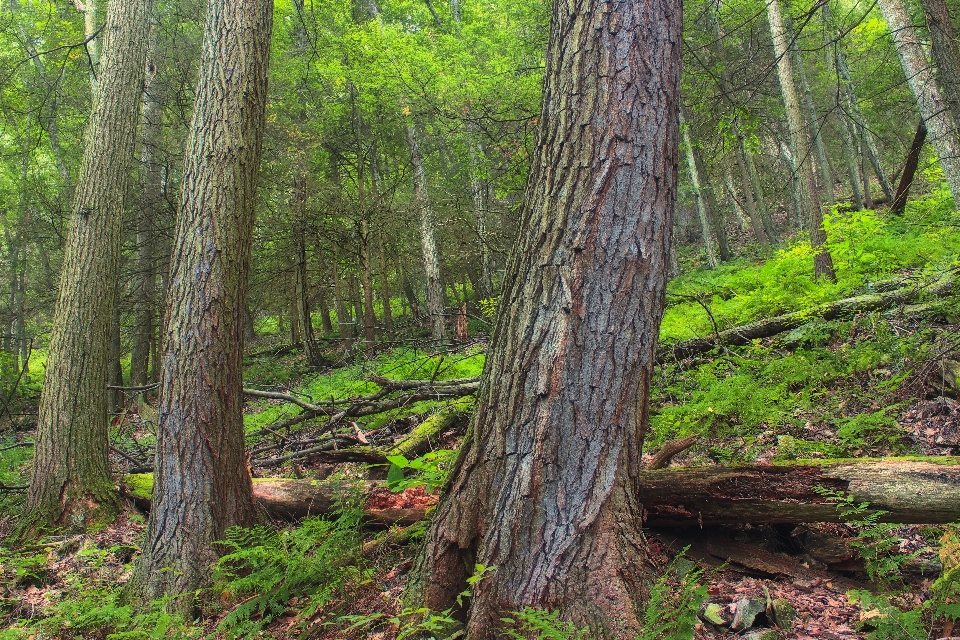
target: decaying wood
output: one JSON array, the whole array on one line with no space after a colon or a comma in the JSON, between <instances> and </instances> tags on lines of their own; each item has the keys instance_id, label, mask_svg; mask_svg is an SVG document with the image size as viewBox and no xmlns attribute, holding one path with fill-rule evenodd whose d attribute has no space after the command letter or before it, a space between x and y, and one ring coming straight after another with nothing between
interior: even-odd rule
<instances>
[{"instance_id":1,"label":"decaying wood","mask_svg":"<svg viewBox=\"0 0 960 640\"><path fill-rule=\"evenodd\" d=\"M659 363L672 358L678 360L706 353L719 345L736 346L749 344L755 339L768 338L801 326L813 320L831 320L856 314L885 309L916 300L925 295L942 296L950 293L956 281L952 272L921 283L911 283L891 291L862 295L823 304L813 308L781 315L732 328L708 337L692 339L661 347L658 356Z\"/></svg>"},{"instance_id":2,"label":"decaying wood","mask_svg":"<svg viewBox=\"0 0 960 640\"><path fill-rule=\"evenodd\" d=\"M647 470L656 470L666 468L671 462L673 457L694 445L698 439L698 436L689 436L687 438L671 441L663 445L647 467Z\"/></svg>"},{"instance_id":3,"label":"decaying wood","mask_svg":"<svg viewBox=\"0 0 960 640\"><path fill-rule=\"evenodd\" d=\"M275 478L256 478L253 482L253 496L271 517L289 520L332 513L358 495L362 495L364 515L369 522L387 525L398 524L411 524L423 519L427 510L437 502L437 497L425 494L422 489L409 489L401 493L392 493L380 483L370 482L351 484L340 481L299 480ZM132 474L125 477L126 493L140 506L147 508L151 505L152 478L151 474Z\"/></svg>"},{"instance_id":4,"label":"decaying wood","mask_svg":"<svg viewBox=\"0 0 960 640\"><path fill-rule=\"evenodd\" d=\"M268 468L277 466L288 461L308 457L312 457L321 462L333 463L346 462L361 462L375 464L388 464L387 456L402 455L408 458L413 458L429 450L432 443L436 442L442 433L459 422L464 422L467 415L467 407L454 404L429 417L389 449L380 449L369 446L354 446L343 447L342 439L330 438L313 447L281 456L257 462L257 466Z\"/></svg>"},{"instance_id":5,"label":"decaying wood","mask_svg":"<svg viewBox=\"0 0 960 640\"><path fill-rule=\"evenodd\" d=\"M803 464L729 467L674 468L643 472L641 501L645 509L645 524L649 526L699 526L707 524L837 522L843 519L835 501L817 492L818 487L853 496L854 504L869 503L870 508L887 512L880 517L882 521L917 524L950 523L960 518L960 458L944 457L922 460L889 458L856 460Z\"/></svg>"}]
</instances>

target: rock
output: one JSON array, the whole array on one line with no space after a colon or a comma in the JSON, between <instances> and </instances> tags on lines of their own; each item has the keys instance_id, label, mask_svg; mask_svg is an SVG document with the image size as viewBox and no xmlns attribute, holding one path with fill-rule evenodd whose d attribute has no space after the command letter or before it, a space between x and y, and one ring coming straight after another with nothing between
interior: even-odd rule
<instances>
[{"instance_id":1,"label":"rock","mask_svg":"<svg viewBox=\"0 0 960 640\"><path fill-rule=\"evenodd\" d=\"M796 610L790 602L782 598L778 598L773 600L770 606L771 622L783 630L790 630L793 622L797 616Z\"/></svg>"},{"instance_id":2,"label":"rock","mask_svg":"<svg viewBox=\"0 0 960 640\"><path fill-rule=\"evenodd\" d=\"M742 636L742 640L779 640L780 635L775 629L758 629L750 632Z\"/></svg>"},{"instance_id":3,"label":"rock","mask_svg":"<svg viewBox=\"0 0 960 640\"><path fill-rule=\"evenodd\" d=\"M754 625L756 618L766 610L766 603L765 599L755 598L753 599L742 599L737 602L735 615L730 627L731 631L742 631L748 629Z\"/></svg>"},{"instance_id":4,"label":"rock","mask_svg":"<svg viewBox=\"0 0 960 640\"><path fill-rule=\"evenodd\" d=\"M727 627L730 623L730 619L726 616L727 608L719 604L710 602L705 602L702 606L698 615L701 620L716 627Z\"/></svg>"}]
</instances>

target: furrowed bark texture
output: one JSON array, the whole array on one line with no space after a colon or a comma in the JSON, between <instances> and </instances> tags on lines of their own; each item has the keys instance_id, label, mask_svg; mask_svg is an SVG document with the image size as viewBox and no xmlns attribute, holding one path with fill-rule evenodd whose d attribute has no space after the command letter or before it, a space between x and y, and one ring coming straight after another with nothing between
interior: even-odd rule
<instances>
[{"instance_id":1,"label":"furrowed bark texture","mask_svg":"<svg viewBox=\"0 0 960 640\"><path fill-rule=\"evenodd\" d=\"M143 603L165 596L191 594L208 582L219 548L215 543L229 526L251 524L257 519L243 443L241 358L243 353L246 292L254 217L255 195L262 140L273 3L262 0L215 0L208 5L195 110L185 158L182 201L175 235L163 352L154 502L143 552L133 583L134 597ZM175 600L173 606L184 613L193 610L192 597Z\"/></svg>"},{"instance_id":2,"label":"furrowed bark texture","mask_svg":"<svg viewBox=\"0 0 960 640\"><path fill-rule=\"evenodd\" d=\"M892 213L899 215L904 213L908 195L917 170L920 158L927 135L927 129L922 120L919 124L907 156L902 173L891 208Z\"/></svg>"},{"instance_id":3,"label":"furrowed bark texture","mask_svg":"<svg viewBox=\"0 0 960 640\"><path fill-rule=\"evenodd\" d=\"M523 205L521 231L511 259L501 307L472 428L411 579L408 598L438 610L452 605L475 561L497 569L475 586L466 637L474 639L496 637L499 615L528 605L560 611L563 618L591 627L593 637L634 638L639 629L638 606L646 597L646 544L639 527L639 463L658 328L663 309L677 171L681 6L668 0L643 3L559 0L554 7L545 78L541 131Z\"/></svg>"},{"instance_id":4,"label":"furrowed bark texture","mask_svg":"<svg viewBox=\"0 0 960 640\"><path fill-rule=\"evenodd\" d=\"M935 82L933 72L926 59L922 46L902 0L880 0L879 5L890 30L908 83L917 101L920 114L927 128L930 142L936 152L955 203L960 203L960 144L957 137L957 128L946 102Z\"/></svg>"},{"instance_id":5,"label":"furrowed bark texture","mask_svg":"<svg viewBox=\"0 0 960 640\"><path fill-rule=\"evenodd\" d=\"M109 471L106 393L109 330L112 319L119 265L122 215L131 162L136 150L136 136L147 49L147 30L152 12L153 0L132 0L128 2L111 2L107 13L99 78L85 137L85 149L71 214L71 226L66 246L38 418L36 452L22 533L30 536L43 526L81 527L94 520L111 516L120 506Z\"/></svg>"}]
</instances>

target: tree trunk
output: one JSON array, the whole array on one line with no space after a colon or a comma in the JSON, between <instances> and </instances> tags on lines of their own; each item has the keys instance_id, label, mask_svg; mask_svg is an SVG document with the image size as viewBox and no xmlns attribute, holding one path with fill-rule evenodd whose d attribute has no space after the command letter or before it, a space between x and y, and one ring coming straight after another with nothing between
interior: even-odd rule
<instances>
[{"instance_id":1,"label":"tree trunk","mask_svg":"<svg viewBox=\"0 0 960 640\"><path fill-rule=\"evenodd\" d=\"M825 277L832 281L837 280L829 251L822 248L827 240L823 225L823 213L820 202L815 196L815 188L812 170L812 160L803 126L802 114L794 77L794 71L789 52L790 39L781 14L779 0L770 0L767 4L767 10L777 63L777 68L786 112L795 172L798 176L802 205L806 211L798 212L804 217L809 230L811 245L815 250L822 249L814 258L814 274L816 278Z\"/></svg>"},{"instance_id":2,"label":"tree trunk","mask_svg":"<svg viewBox=\"0 0 960 640\"><path fill-rule=\"evenodd\" d=\"M124 385L121 357L122 346L121 341L121 317L119 305L115 303L110 326L108 353L108 385L112 387L119 387ZM110 389L108 393L108 413L120 412L123 402L123 396L120 390Z\"/></svg>"},{"instance_id":3,"label":"tree trunk","mask_svg":"<svg viewBox=\"0 0 960 640\"><path fill-rule=\"evenodd\" d=\"M294 267L294 309L300 330L306 362L311 365L315 364L317 355L315 351L316 344L313 331L311 310L309 300L309 286L306 249L307 223L306 216L306 202L307 198L306 175L299 172L294 178L291 190L291 206L294 219L293 232L294 256L296 261Z\"/></svg>"},{"instance_id":4,"label":"tree trunk","mask_svg":"<svg viewBox=\"0 0 960 640\"><path fill-rule=\"evenodd\" d=\"M639 463L657 335L664 303L672 212L676 198L681 11L673 2L614 4L591 0L555 3L547 57L539 139L521 214L521 231L507 270L501 313L492 340L473 425L407 587L407 599L439 611L453 604L475 562L498 568L474 586L466 638L495 638L500 615L527 606L560 611L562 618L591 628L593 637L635 637L640 630L641 604L648 592L647 548L640 530Z\"/></svg>"},{"instance_id":5,"label":"tree trunk","mask_svg":"<svg viewBox=\"0 0 960 640\"><path fill-rule=\"evenodd\" d=\"M949 109L955 126L960 125L960 50L958 50L957 33L952 17L944 0L920 0L926 20L931 42L931 52L936 68L936 76L941 93L945 100ZM954 130L954 137L959 133Z\"/></svg>"},{"instance_id":6,"label":"tree trunk","mask_svg":"<svg viewBox=\"0 0 960 640\"><path fill-rule=\"evenodd\" d=\"M685 124L682 108L680 114L680 123L683 139L683 147L685 152L690 179L693 187L700 226L705 249L708 267L712 269L718 265L713 239L711 233L711 223L712 213L701 189L701 178L698 171L698 165L695 161L694 150L689 132L689 127Z\"/></svg>"},{"instance_id":7,"label":"tree trunk","mask_svg":"<svg viewBox=\"0 0 960 640\"><path fill-rule=\"evenodd\" d=\"M385 258L385 254L383 238L383 231L381 230L377 233L378 243L378 259L380 285L381 303L383 307L384 318L383 319L385 332L388 337L392 337L394 329L391 304L391 295L389 285L389 268Z\"/></svg>"},{"instance_id":8,"label":"tree trunk","mask_svg":"<svg viewBox=\"0 0 960 640\"><path fill-rule=\"evenodd\" d=\"M273 3L256 0L214 0L208 3L194 113L185 158L182 195L171 269L160 401L154 501L142 554L131 582L134 598L143 605L162 597L175 597L168 607L192 617L196 590L210 584L212 566L224 548L217 544L230 526L253 524L257 518L244 446L242 382L243 327L265 109Z\"/></svg>"},{"instance_id":9,"label":"tree trunk","mask_svg":"<svg viewBox=\"0 0 960 640\"><path fill-rule=\"evenodd\" d=\"M157 70L154 60L156 56L159 25L152 20L141 119L141 182L137 236L135 272L132 285L134 300L134 317L133 340L130 369L130 386L142 386L148 383L151 348L155 335L156 283L156 269L154 253L154 228L160 215L162 199L162 166L154 156L154 150L159 146L163 124L163 115L157 86L153 83Z\"/></svg>"},{"instance_id":10,"label":"tree trunk","mask_svg":"<svg viewBox=\"0 0 960 640\"><path fill-rule=\"evenodd\" d=\"M335 242L333 246L332 277L335 307L339 330L340 335L347 349L351 349L353 334L353 324L346 307L342 289L342 284L339 272L340 267L339 258L339 251Z\"/></svg>"},{"instance_id":11,"label":"tree trunk","mask_svg":"<svg viewBox=\"0 0 960 640\"><path fill-rule=\"evenodd\" d=\"M893 190L883 170L876 145L871 132L860 110L853 84L844 53L838 44L835 49L835 57L836 67L843 81L848 110L855 122L857 130L864 145L862 156L864 165L868 163L871 165L885 195L892 200ZM863 179L865 189L864 198L869 200L869 171L863 170ZM873 208L870 204L865 202L866 208Z\"/></svg>"},{"instance_id":12,"label":"tree trunk","mask_svg":"<svg viewBox=\"0 0 960 640\"><path fill-rule=\"evenodd\" d=\"M736 140L735 154L742 181L745 204L754 234L760 244L768 247L776 238L772 221L766 208L752 156L736 118L731 122L731 128ZM712 53L722 65L719 78L721 90L733 109L737 108L734 98L734 90L727 68L727 60L723 45L723 37L715 10L712 3L707 3L705 10L713 37L710 44Z\"/></svg>"},{"instance_id":13,"label":"tree trunk","mask_svg":"<svg viewBox=\"0 0 960 640\"><path fill-rule=\"evenodd\" d=\"M321 323L323 332L328 333L332 332L333 328L331 317L331 312L327 297L326 284L318 290L318 304L321 316Z\"/></svg>"},{"instance_id":14,"label":"tree trunk","mask_svg":"<svg viewBox=\"0 0 960 640\"><path fill-rule=\"evenodd\" d=\"M890 212L896 215L901 215L904 213L906 202L912 182L913 182L923 148L927 133L927 129L922 120L919 124L906 159L903 171L897 188L896 193Z\"/></svg>"},{"instance_id":15,"label":"tree trunk","mask_svg":"<svg viewBox=\"0 0 960 640\"><path fill-rule=\"evenodd\" d=\"M376 321L373 304L374 300L372 263L371 256L371 241L368 221L364 219L360 221L359 230L361 270L362 278L361 284L363 296L363 320L365 349L369 352L375 347L375 337Z\"/></svg>"},{"instance_id":16,"label":"tree trunk","mask_svg":"<svg viewBox=\"0 0 960 640\"><path fill-rule=\"evenodd\" d=\"M71 214L71 226L66 244L57 303L54 312L44 386L40 402L34 463L21 534L31 537L47 526L75 528L112 516L120 506L109 468L105 384L107 380L108 333L113 312L119 265L122 216L132 157L136 150L137 120L142 92L152 0L133 0L108 4L98 89L94 97L84 141L84 154Z\"/></svg>"},{"instance_id":17,"label":"tree trunk","mask_svg":"<svg viewBox=\"0 0 960 640\"><path fill-rule=\"evenodd\" d=\"M908 83L916 99L921 116L927 128L930 141L936 152L955 202L960 203L960 144L957 137L957 128L946 103L934 80L933 73L926 59L915 29L901 0L880 0L879 5L890 30Z\"/></svg>"},{"instance_id":18,"label":"tree trunk","mask_svg":"<svg viewBox=\"0 0 960 640\"><path fill-rule=\"evenodd\" d=\"M415 194L420 217L420 234L426 279L427 312L430 317L433 340L445 340L444 296L443 285L440 272L440 259L435 237L432 209L429 196L424 162L420 147L415 124L410 123L406 126L407 138L413 167Z\"/></svg>"},{"instance_id":19,"label":"tree trunk","mask_svg":"<svg viewBox=\"0 0 960 640\"><path fill-rule=\"evenodd\" d=\"M820 487L839 493L841 497L852 496L856 504L869 502L871 509L887 511L880 519L887 522L929 524L954 522L960 515L960 471L956 458L932 458L928 461L891 459L861 460L766 466L675 468L643 472L642 477L642 498L645 510L645 523L649 526L701 526L707 524L836 522L843 521L836 502L816 491Z\"/></svg>"}]
</instances>

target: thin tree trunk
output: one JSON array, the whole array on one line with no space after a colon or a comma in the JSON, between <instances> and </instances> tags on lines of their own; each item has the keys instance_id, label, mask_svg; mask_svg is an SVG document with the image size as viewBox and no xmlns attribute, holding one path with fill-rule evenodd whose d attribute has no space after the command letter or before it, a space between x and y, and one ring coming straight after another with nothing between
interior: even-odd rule
<instances>
[{"instance_id":1,"label":"thin tree trunk","mask_svg":"<svg viewBox=\"0 0 960 640\"><path fill-rule=\"evenodd\" d=\"M383 307L384 320L384 329L388 337L392 337L394 329L393 324L391 302L391 295L389 285L389 269L388 264L385 258L385 254L382 230L378 232L378 248L381 303Z\"/></svg>"},{"instance_id":2,"label":"thin tree trunk","mask_svg":"<svg viewBox=\"0 0 960 640\"><path fill-rule=\"evenodd\" d=\"M709 268L715 268L718 264L711 231L711 223L712 213L706 200L701 187L701 178L698 172L698 165L695 161L694 150L689 133L689 129L684 120L682 108L680 114L680 123L683 139L683 146L687 161L688 170L693 188L703 241Z\"/></svg>"},{"instance_id":3,"label":"thin tree trunk","mask_svg":"<svg viewBox=\"0 0 960 640\"><path fill-rule=\"evenodd\" d=\"M414 176L415 195L420 216L420 234L426 279L427 312L430 317L432 336L435 340L443 340L446 334L444 312L444 293L440 270L439 252L436 244L432 210L429 195L423 157L420 148L416 126L411 123L406 126L407 136Z\"/></svg>"},{"instance_id":4,"label":"thin tree trunk","mask_svg":"<svg viewBox=\"0 0 960 640\"><path fill-rule=\"evenodd\" d=\"M879 5L890 30L908 83L916 99L921 116L927 128L930 141L936 152L955 202L960 203L960 144L957 137L957 128L943 96L935 83L932 70L928 64L915 29L901 0L880 0Z\"/></svg>"},{"instance_id":5,"label":"thin tree trunk","mask_svg":"<svg viewBox=\"0 0 960 640\"><path fill-rule=\"evenodd\" d=\"M763 195L753 161L752 154L746 144L745 138L735 117L731 123L732 131L736 139L736 158L742 181L745 204L754 234L761 245L768 246L776 239L775 230L768 211L763 200ZM705 10L713 37L710 44L713 55L721 63L720 82L721 89L731 106L736 109L733 85L729 78L726 55L723 46L723 37L717 15L712 3L707 3Z\"/></svg>"},{"instance_id":6,"label":"thin tree trunk","mask_svg":"<svg viewBox=\"0 0 960 640\"><path fill-rule=\"evenodd\" d=\"M833 30L831 14L829 3L824 3L822 10L822 17L824 36L824 49L826 66L829 78L837 77L836 90L832 91L836 125L840 134L841 148L854 203L854 210L862 210L864 206L863 192L861 186L861 172L853 136L848 122L849 118L842 105L843 85L844 81L838 77L836 58L839 45L830 35Z\"/></svg>"},{"instance_id":7,"label":"thin tree trunk","mask_svg":"<svg viewBox=\"0 0 960 640\"><path fill-rule=\"evenodd\" d=\"M368 352L375 347L375 335L376 321L373 304L374 300L372 263L371 256L371 242L368 222L364 219L360 223L359 230L361 267L362 279L361 284L363 296L363 319L365 347Z\"/></svg>"},{"instance_id":8,"label":"thin tree trunk","mask_svg":"<svg viewBox=\"0 0 960 640\"><path fill-rule=\"evenodd\" d=\"M130 584L134 597L143 607L162 597L174 597L167 607L193 618L196 591L210 584L212 565L225 548L218 543L231 525L253 525L257 517L244 445L242 382L242 361L247 287L255 213L256 189L263 135L273 3L259 0L213 0L208 3L195 108L184 163L182 201L175 234L160 396L154 503L141 556Z\"/></svg>"},{"instance_id":9,"label":"thin tree trunk","mask_svg":"<svg viewBox=\"0 0 960 640\"><path fill-rule=\"evenodd\" d=\"M74 528L112 517L120 505L109 469L106 394L109 325L113 314L120 253L121 227L131 159L136 152L137 126L153 0L132 0L108 4L98 89L94 97L84 141L85 149L71 215L57 303L54 312L44 386L40 402L34 463L20 534L30 537L49 525Z\"/></svg>"},{"instance_id":10,"label":"thin tree trunk","mask_svg":"<svg viewBox=\"0 0 960 640\"><path fill-rule=\"evenodd\" d=\"M121 332L121 317L119 305L115 303L111 320L109 341L108 366L108 385L114 387L120 387L124 384L121 360L122 353ZM119 412L122 407L122 392L111 388L108 392L108 412Z\"/></svg>"},{"instance_id":11,"label":"thin tree trunk","mask_svg":"<svg viewBox=\"0 0 960 640\"><path fill-rule=\"evenodd\" d=\"M767 10L777 63L777 68L786 112L795 172L799 177L799 186L804 210L798 213L804 217L808 227L812 247L820 252L814 257L814 274L816 278L824 277L835 282L836 276L829 251L823 247L826 241L826 235L823 226L823 213L820 202L815 197L815 188L812 170L812 162L803 125L802 114L794 77L794 72L789 53L789 35L786 30L780 9L779 0L768 0Z\"/></svg>"},{"instance_id":12,"label":"thin tree trunk","mask_svg":"<svg viewBox=\"0 0 960 640\"><path fill-rule=\"evenodd\" d=\"M736 190L731 173L728 167L724 179L724 186L731 205L736 213L740 229L745 230L751 226L751 222L746 212L740 202L738 198Z\"/></svg>"},{"instance_id":13,"label":"thin tree trunk","mask_svg":"<svg viewBox=\"0 0 960 640\"><path fill-rule=\"evenodd\" d=\"M162 199L161 166L154 156L154 151L159 145L163 127L161 103L158 94L159 90L153 81L158 70L153 60L157 54L157 45L159 25L152 20L141 120L141 182L137 236L135 272L132 284L132 292L134 299L134 317L133 340L130 369L130 386L147 385L151 350L155 329L154 319L156 306L156 269L154 251L154 228L160 215Z\"/></svg>"},{"instance_id":14,"label":"thin tree trunk","mask_svg":"<svg viewBox=\"0 0 960 640\"><path fill-rule=\"evenodd\" d=\"M527 606L559 611L561 618L591 628L591 637L637 637L651 573L646 566L647 547L640 530L639 465L657 332L664 302L672 213L676 196L681 14L677 5L665 2L626 4L583 0L555 3L547 56L539 140L521 213L521 231L510 260L503 295L505 304L492 340L472 428L407 585L406 599L440 611L453 604L474 564L497 568L474 585L466 633L469 640L497 637L500 616ZM629 327L630 340L623 340L623 327Z\"/></svg>"},{"instance_id":15,"label":"thin tree trunk","mask_svg":"<svg viewBox=\"0 0 960 640\"><path fill-rule=\"evenodd\" d=\"M294 218L293 233L294 257L296 261L294 267L294 316L298 321L305 357L308 364L315 364L317 355L314 351L316 346L312 323L312 317L309 299L309 287L306 248L307 225L306 214L306 203L307 197L306 176L299 172L294 178L291 190L291 206Z\"/></svg>"},{"instance_id":16,"label":"thin tree trunk","mask_svg":"<svg viewBox=\"0 0 960 640\"><path fill-rule=\"evenodd\" d=\"M327 297L326 284L318 289L318 304L320 311L322 329L324 333L330 333L333 329L331 317L331 312Z\"/></svg>"},{"instance_id":17,"label":"thin tree trunk","mask_svg":"<svg viewBox=\"0 0 960 640\"><path fill-rule=\"evenodd\" d=\"M920 156L922 152L927 133L926 127L921 119L914 138L912 142L896 192L895 198L891 207L891 213L901 216L904 212L907 198L918 167Z\"/></svg>"},{"instance_id":18,"label":"thin tree trunk","mask_svg":"<svg viewBox=\"0 0 960 640\"><path fill-rule=\"evenodd\" d=\"M344 299L339 271L339 250L335 243L333 247L332 276L335 307L340 335L347 349L351 349L353 334L351 317L350 319Z\"/></svg>"},{"instance_id":19,"label":"thin tree trunk","mask_svg":"<svg viewBox=\"0 0 960 640\"><path fill-rule=\"evenodd\" d=\"M847 100L847 106L856 124L859 133L865 147L864 151L885 195L891 202L893 197L893 190L883 170L880 162L879 153L871 132L860 109L845 56L839 45L835 48L835 59L837 68L843 81ZM864 170L864 183L869 184L869 172ZM866 192L863 197L869 198ZM866 203L868 208L873 208Z\"/></svg>"}]
</instances>

